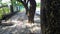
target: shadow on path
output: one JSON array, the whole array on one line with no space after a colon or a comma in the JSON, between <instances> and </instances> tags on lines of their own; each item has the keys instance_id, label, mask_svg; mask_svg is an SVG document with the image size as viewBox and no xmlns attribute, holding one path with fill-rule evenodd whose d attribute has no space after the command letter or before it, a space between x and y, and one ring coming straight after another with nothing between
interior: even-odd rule
<instances>
[{"instance_id":1,"label":"shadow on path","mask_svg":"<svg viewBox=\"0 0 60 34\"><path fill-rule=\"evenodd\" d=\"M7 21L9 23L10 22L15 24L11 26L7 26L3 27L5 26L0 26L0 34L41 34L41 26L40 28L41 24L40 26L40 21L38 16L35 16L35 23L26 23L25 20L27 20L27 15L26 17L25 12L21 13L20 12L18 13L12 17Z\"/></svg>"}]
</instances>

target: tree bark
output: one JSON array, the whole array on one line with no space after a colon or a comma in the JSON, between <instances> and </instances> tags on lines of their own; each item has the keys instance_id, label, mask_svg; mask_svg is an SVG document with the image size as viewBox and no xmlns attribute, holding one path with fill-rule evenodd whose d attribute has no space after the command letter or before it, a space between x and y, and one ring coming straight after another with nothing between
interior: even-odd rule
<instances>
[{"instance_id":1,"label":"tree bark","mask_svg":"<svg viewBox=\"0 0 60 34\"><path fill-rule=\"evenodd\" d=\"M59 9L60 6L60 2L59 4L60 0L42 0L41 9L41 24L42 34L60 34L60 7Z\"/></svg>"},{"instance_id":2,"label":"tree bark","mask_svg":"<svg viewBox=\"0 0 60 34\"><path fill-rule=\"evenodd\" d=\"M36 1L34 0L29 0L30 2L30 6L28 18L28 22L30 23L34 23L34 18L36 7Z\"/></svg>"},{"instance_id":3,"label":"tree bark","mask_svg":"<svg viewBox=\"0 0 60 34\"><path fill-rule=\"evenodd\" d=\"M26 4L26 0L24 1L20 0L16 0L20 2L24 5L24 6L26 10L26 14L28 17L28 22L30 23L34 23L34 18L36 7L36 1L35 0L28 0ZM30 1L30 10L28 7L28 2Z\"/></svg>"}]
</instances>

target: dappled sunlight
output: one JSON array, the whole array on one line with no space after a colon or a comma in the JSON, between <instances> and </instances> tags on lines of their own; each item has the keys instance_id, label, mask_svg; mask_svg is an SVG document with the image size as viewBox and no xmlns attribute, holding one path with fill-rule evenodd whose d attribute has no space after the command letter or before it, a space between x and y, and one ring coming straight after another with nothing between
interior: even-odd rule
<instances>
[{"instance_id":1,"label":"dappled sunlight","mask_svg":"<svg viewBox=\"0 0 60 34\"><path fill-rule=\"evenodd\" d=\"M40 25L41 27L40 22L38 23L37 19L38 20L40 21L40 17L35 16L35 20L34 18L35 22L35 23L28 23L28 20L26 19L28 19L26 15L25 17L25 13L19 13L17 14L7 21L7 23L13 23L13 25L11 26L9 26L1 28L0 29L3 29L0 31L4 30L2 31L6 34L6 33L9 34L21 34L19 33L23 34L27 34L32 33L40 34L41 30L41 29ZM17 17L18 16L20 17ZM12 19L13 19L13 20L12 21ZM6 23L6 22L5 21L5 23ZM5 31L7 32L4 32ZM37 22L36 22L36 21L37 21Z\"/></svg>"},{"instance_id":2,"label":"dappled sunlight","mask_svg":"<svg viewBox=\"0 0 60 34\"><path fill-rule=\"evenodd\" d=\"M40 33L40 30L41 28L40 28L40 24L35 23L33 24L33 23L25 23L23 25L21 25L24 32L28 33L28 31L30 31L30 34L32 31L33 33L36 32L37 33L37 31L39 31L38 33ZM21 28L20 25L18 26L19 28L18 29L20 29ZM26 30L29 30L26 32ZM27 29L25 30L25 29ZM25 30L25 31L24 30Z\"/></svg>"},{"instance_id":3,"label":"dappled sunlight","mask_svg":"<svg viewBox=\"0 0 60 34\"><path fill-rule=\"evenodd\" d=\"M40 12L40 8L39 8L40 6L38 5L40 1L38 1L36 0L37 3L37 6L35 6L36 8L35 16L34 16L34 23L28 23L28 16L26 15L26 7L24 7L23 3L21 3L20 1L17 0L12 0L10 1L10 0L2 0L1 2L3 3L0 3L1 4L1 6L5 6L5 3L7 5L7 9L6 8L2 8L2 10L0 9L0 12L1 14L0 15L2 15L2 16L0 16L0 17L3 17L3 18L1 18L2 20L1 22L2 24L1 24L2 26L0 26L0 34L33 34L34 32L35 34L40 34L41 33L40 14L39 12ZM28 8L30 4L28 4ZM33 12L30 11L32 14ZM27 11L29 11L30 8ZM7 17L9 17L8 19ZM12 24L11 26L10 24ZM5 16L8 15L8 16ZM4 4L2 5L2 4ZM4 12L2 13L2 12ZM15 13L15 12L17 12ZM3 19L3 18L5 18ZM31 8L32 9L32 8ZM34 10L34 9L33 9ZM13 15L14 14L14 15ZM30 14L29 14L30 15ZM3 16L4 16L4 17ZM11 16L11 17L10 17ZM32 18L32 17L31 17ZM6 18L6 19L5 19ZM32 20L33 21L33 20ZM9 26L8 26L9 25Z\"/></svg>"},{"instance_id":4,"label":"dappled sunlight","mask_svg":"<svg viewBox=\"0 0 60 34\"><path fill-rule=\"evenodd\" d=\"M41 30L40 25L41 24L33 23L25 23L18 21L11 21L15 23L13 26L8 26L0 28L1 30L2 28L1 32L3 29L3 32L6 31L5 33L9 34L10 33L15 34L21 33L25 34L30 33L38 33L36 32L40 33ZM8 32L8 33L7 33L7 32Z\"/></svg>"}]
</instances>

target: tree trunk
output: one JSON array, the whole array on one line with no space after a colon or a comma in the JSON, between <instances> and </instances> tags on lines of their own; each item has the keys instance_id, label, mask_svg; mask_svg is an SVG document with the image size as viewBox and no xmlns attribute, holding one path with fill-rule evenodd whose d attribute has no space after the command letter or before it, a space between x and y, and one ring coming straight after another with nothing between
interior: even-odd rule
<instances>
[{"instance_id":1,"label":"tree trunk","mask_svg":"<svg viewBox=\"0 0 60 34\"><path fill-rule=\"evenodd\" d=\"M34 0L29 0L30 2L30 6L28 18L28 22L30 23L34 23L34 18L36 7L36 1Z\"/></svg>"},{"instance_id":2,"label":"tree trunk","mask_svg":"<svg viewBox=\"0 0 60 34\"><path fill-rule=\"evenodd\" d=\"M30 23L34 23L34 18L36 7L36 1L35 0L28 0L27 3L25 1L27 0L24 1L20 0L16 0L20 2L21 2L24 6L26 10L26 14L28 17L28 22ZM28 9L28 2L30 1L30 9Z\"/></svg>"},{"instance_id":3,"label":"tree trunk","mask_svg":"<svg viewBox=\"0 0 60 34\"><path fill-rule=\"evenodd\" d=\"M12 2L14 1L11 0L11 3L10 8L12 14L13 12L13 3Z\"/></svg>"},{"instance_id":4,"label":"tree trunk","mask_svg":"<svg viewBox=\"0 0 60 34\"><path fill-rule=\"evenodd\" d=\"M10 5L10 8L12 14L13 12L13 5Z\"/></svg>"},{"instance_id":5,"label":"tree trunk","mask_svg":"<svg viewBox=\"0 0 60 34\"><path fill-rule=\"evenodd\" d=\"M24 6L26 10L26 16L28 13L28 2L26 3L27 0L21 1L23 0L16 0L20 2L21 2Z\"/></svg>"},{"instance_id":6,"label":"tree trunk","mask_svg":"<svg viewBox=\"0 0 60 34\"><path fill-rule=\"evenodd\" d=\"M42 4L41 5L41 24L42 34L60 34L60 0L41 0Z\"/></svg>"}]
</instances>

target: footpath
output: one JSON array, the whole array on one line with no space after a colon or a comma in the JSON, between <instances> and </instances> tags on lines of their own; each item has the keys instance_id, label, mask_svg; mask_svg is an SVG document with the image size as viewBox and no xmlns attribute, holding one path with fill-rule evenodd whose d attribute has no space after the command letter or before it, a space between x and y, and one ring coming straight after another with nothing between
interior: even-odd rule
<instances>
[{"instance_id":1,"label":"footpath","mask_svg":"<svg viewBox=\"0 0 60 34\"><path fill-rule=\"evenodd\" d=\"M35 22L36 23L27 23L27 18L28 20L27 14L26 16L25 12L20 12L16 14L10 18L7 22L8 23L15 23L11 26L0 26L0 34L41 34L41 28L40 21L40 17L37 15L35 15L35 20L34 18Z\"/></svg>"}]
</instances>

